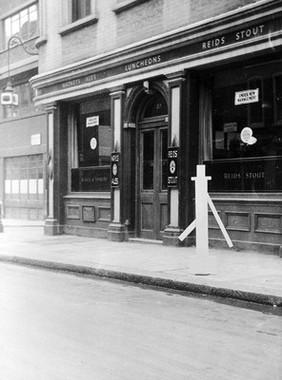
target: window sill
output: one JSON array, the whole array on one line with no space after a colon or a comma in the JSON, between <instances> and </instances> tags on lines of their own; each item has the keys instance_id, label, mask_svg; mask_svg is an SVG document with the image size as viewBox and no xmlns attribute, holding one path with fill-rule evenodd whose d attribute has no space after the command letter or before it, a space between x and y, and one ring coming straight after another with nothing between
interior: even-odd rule
<instances>
[{"instance_id":1,"label":"window sill","mask_svg":"<svg viewBox=\"0 0 282 380\"><path fill-rule=\"evenodd\" d=\"M98 19L96 16L92 15L76 21L61 28L59 32L60 36L64 36L73 32L84 27L97 23Z\"/></svg>"},{"instance_id":2,"label":"window sill","mask_svg":"<svg viewBox=\"0 0 282 380\"><path fill-rule=\"evenodd\" d=\"M117 15L118 14L129 9L134 7L149 0L125 0L118 4L113 8L113 13L114 11Z\"/></svg>"},{"instance_id":3,"label":"window sill","mask_svg":"<svg viewBox=\"0 0 282 380\"><path fill-rule=\"evenodd\" d=\"M47 36L41 36L36 40L35 47L38 49L42 46L47 43L48 39L47 40Z\"/></svg>"}]
</instances>

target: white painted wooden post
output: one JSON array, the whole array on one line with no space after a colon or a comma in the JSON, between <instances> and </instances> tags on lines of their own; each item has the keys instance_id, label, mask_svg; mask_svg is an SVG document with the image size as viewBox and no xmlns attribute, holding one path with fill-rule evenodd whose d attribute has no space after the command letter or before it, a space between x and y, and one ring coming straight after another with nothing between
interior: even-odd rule
<instances>
[{"instance_id":1,"label":"white painted wooden post","mask_svg":"<svg viewBox=\"0 0 282 380\"><path fill-rule=\"evenodd\" d=\"M206 177L205 172L205 165L197 165L197 170L196 177L192 177L192 180L195 181L195 199L196 221L196 245L197 255L201 256L204 260L208 255L208 201L207 203L208 186L207 184L211 177Z\"/></svg>"},{"instance_id":2,"label":"white painted wooden post","mask_svg":"<svg viewBox=\"0 0 282 380\"><path fill-rule=\"evenodd\" d=\"M209 256L208 237L208 205L209 205L220 228L230 249L233 245L229 236L218 214L208 193L208 181L212 178L205 175L205 165L197 165L197 176L192 178L195 183L195 200L196 218L182 233L179 237L179 240L183 241L196 227L196 256L191 258L189 268L190 272L200 275L206 275L216 272L216 256Z\"/></svg>"},{"instance_id":3,"label":"white painted wooden post","mask_svg":"<svg viewBox=\"0 0 282 380\"><path fill-rule=\"evenodd\" d=\"M212 178L206 176L205 169L205 165L197 165L196 177L192 177L192 180L195 181L195 201L196 223L196 256L191 259L190 263L189 268L191 272L197 275L206 275L216 272L216 257L209 255L208 236L208 181Z\"/></svg>"}]
</instances>

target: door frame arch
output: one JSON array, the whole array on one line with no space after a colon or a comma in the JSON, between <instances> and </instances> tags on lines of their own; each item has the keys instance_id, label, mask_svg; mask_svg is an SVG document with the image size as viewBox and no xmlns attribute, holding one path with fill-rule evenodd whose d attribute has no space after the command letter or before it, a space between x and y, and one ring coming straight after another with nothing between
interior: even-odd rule
<instances>
[{"instance_id":1,"label":"door frame arch","mask_svg":"<svg viewBox=\"0 0 282 380\"><path fill-rule=\"evenodd\" d=\"M165 113L160 116L148 117L144 117L144 113L151 102L152 94L146 94L143 87L136 88L136 89L132 95L132 99L135 98L134 105L132 101L128 106L131 111L130 117L135 126L135 148L133 153L135 162L134 179L134 226L135 236L147 238L159 239L162 234L158 231L153 237L152 234L141 233L141 186L141 175L140 164L141 156L140 152L141 146L141 137L143 132L156 129L157 133L156 138L165 138L163 130L168 131L168 89L162 81L161 83L154 83L150 84L150 88L154 94L160 95L166 107ZM154 195L158 201L157 203L160 210L168 209L168 193L167 189L164 191L159 191L163 194ZM158 154L158 165L161 165L159 161L161 160L160 155L161 143L159 140L155 148L159 149ZM159 219L156 219L159 226L161 226L161 218L159 215ZM166 152L167 147L166 145L165 150ZM164 214L168 212L165 210ZM161 181L160 177L158 180Z\"/></svg>"}]
</instances>

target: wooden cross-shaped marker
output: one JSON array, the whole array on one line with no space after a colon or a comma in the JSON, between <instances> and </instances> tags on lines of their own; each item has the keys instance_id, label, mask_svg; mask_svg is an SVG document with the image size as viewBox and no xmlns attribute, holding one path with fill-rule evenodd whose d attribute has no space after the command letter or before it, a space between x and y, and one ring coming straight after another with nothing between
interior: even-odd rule
<instances>
[{"instance_id":1,"label":"wooden cross-shaped marker","mask_svg":"<svg viewBox=\"0 0 282 380\"><path fill-rule=\"evenodd\" d=\"M208 193L208 181L212 178L205 175L205 165L197 165L197 176L192 178L195 183L195 204L196 218L181 234L178 238L182 241L196 228L196 239L197 265L200 268L196 270L200 274L209 274L209 258L208 235L208 205L209 205L218 224L226 240L229 247L233 247L232 242L220 218Z\"/></svg>"}]
</instances>

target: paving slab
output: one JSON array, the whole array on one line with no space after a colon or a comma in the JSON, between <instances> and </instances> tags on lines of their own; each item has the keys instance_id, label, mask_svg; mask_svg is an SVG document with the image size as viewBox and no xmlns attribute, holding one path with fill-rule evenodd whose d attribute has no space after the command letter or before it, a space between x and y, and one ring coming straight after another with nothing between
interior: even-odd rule
<instances>
[{"instance_id":1,"label":"paving slab","mask_svg":"<svg viewBox=\"0 0 282 380\"><path fill-rule=\"evenodd\" d=\"M252 251L238 251L231 249L210 249L208 254L216 260L215 270L209 275L199 276L191 272L192 262L196 255L195 247L173 247L150 243L132 242L114 242L103 239L81 237L72 235L46 236L43 231L43 223L7 220L3 220L4 232L0 233L0 261L8 262L90 275L99 276L178 290L182 290L224 297L233 298L282 307L282 259L276 255L265 254Z\"/></svg>"}]
</instances>

